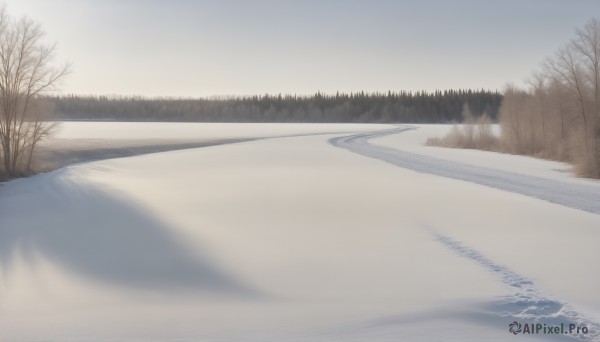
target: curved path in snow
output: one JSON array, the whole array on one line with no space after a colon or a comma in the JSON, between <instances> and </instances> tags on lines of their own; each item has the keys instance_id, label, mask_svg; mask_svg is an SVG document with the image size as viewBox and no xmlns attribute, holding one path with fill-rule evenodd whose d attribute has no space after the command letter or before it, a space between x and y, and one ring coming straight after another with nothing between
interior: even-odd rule
<instances>
[{"instance_id":1,"label":"curved path in snow","mask_svg":"<svg viewBox=\"0 0 600 342\"><path fill-rule=\"evenodd\" d=\"M565 183L555 180L470 165L412 153L369 143L373 139L393 134L398 134L415 128L408 126L400 126L399 128L369 133L365 133L333 138L329 140L331 144L365 156L381 160L410 170L469 182L545 200L550 202L600 215L600 191L596 188L589 188L581 185ZM474 249L448 236L433 231L433 238L447 248L457 253L464 258L474 261L501 279L503 283L511 287L515 292L512 296L502 297L490 302L478 315L491 315L495 321L502 319L521 321L533 320L537 322L546 322L558 325L562 322L573 322L593 328L594 332L586 337L593 341L600 337L597 331L600 326L596 321L579 312L569 304L555 299L539 290L532 281L493 261ZM570 340L578 336L558 336L556 340Z\"/></svg>"},{"instance_id":2,"label":"curved path in snow","mask_svg":"<svg viewBox=\"0 0 600 342\"><path fill-rule=\"evenodd\" d=\"M395 134L416 128L408 126L400 126L399 128L369 133L365 133L333 138L329 140L331 144L365 156L381 160L397 166L422 173L426 173L469 182L545 200L550 202L600 215L600 192L598 188L587 187L582 185L566 183L554 180L470 165L454 161L445 160L398 150L388 147L373 144L369 141L388 135Z\"/></svg>"}]
</instances>

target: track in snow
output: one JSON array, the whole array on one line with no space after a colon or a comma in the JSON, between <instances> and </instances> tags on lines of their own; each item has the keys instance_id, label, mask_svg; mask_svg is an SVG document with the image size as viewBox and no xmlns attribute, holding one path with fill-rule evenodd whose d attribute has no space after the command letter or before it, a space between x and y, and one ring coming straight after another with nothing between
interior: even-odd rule
<instances>
[{"instance_id":1,"label":"track in snow","mask_svg":"<svg viewBox=\"0 0 600 342\"><path fill-rule=\"evenodd\" d=\"M387 162L397 166L415 171L469 182L545 200L550 202L600 215L600 189L595 187L588 187L577 184L566 183L555 180L464 164L459 162L441 159L398 150L388 147L370 144L370 140L414 129L414 127L402 126L398 128L370 133L363 133L329 139L332 145L343 148L355 153Z\"/></svg>"},{"instance_id":2,"label":"track in snow","mask_svg":"<svg viewBox=\"0 0 600 342\"><path fill-rule=\"evenodd\" d=\"M510 287L515 291L514 295L502 298L489 304L486 309L493 315L508 318L507 322L514 319L523 323L539 323L557 326L561 324L570 323L588 327L590 333L586 335L580 334L564 336L589 341L597 341L600 337L600 324L579 313L569 305L554 299L538 290L532 281L516 273L504 266L495 263L476 250L446 236L435 232L433 238L446 247L463 257L473 261L501 278L502 282Z\"/></svg>"}]
</instances>

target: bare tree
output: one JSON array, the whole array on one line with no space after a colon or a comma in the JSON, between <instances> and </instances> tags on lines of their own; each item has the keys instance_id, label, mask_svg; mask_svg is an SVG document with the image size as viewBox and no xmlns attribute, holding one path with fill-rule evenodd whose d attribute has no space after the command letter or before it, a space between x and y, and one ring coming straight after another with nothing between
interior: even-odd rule
<instances>
[{"instance_id":1,"label":"bare tree","mask_svg":"<svg viewBox=\"0 0 600 342\"><path fill-rule=\"evenodd\" d=\"M592 19L585 24L582 28L577 30L577 37L573 43L574 48L580 56L584 70L589 82L593 100L592 111L592 115L590 119L589 129L586 133L591 141L591 159L588 163L588 167L592 173L599 177L600 173L600 20L596 19Z\"/></svg>"},{"instance_id":2,"label":"bare tree","mask_svg":"<svg viewBox=\"0 0 600 342\"><path fill-rule=\"evenodd\" d=\"M463 120L463 126L462 128L464 133L465 141L465 148L474 148L475 130L474 123L475 125L475 119L471 111L469 104L466 102L463 106L462 114Z\"/></svg>"},{"instance_id":3,"label":"bare tree","mask_svg":"<svg viewBox=\"0 0 600 342\"><path fill-rule=\"evenodd\" d=\"M508 151L518 153L525 153L526 148L525 127L527 113L525 107L527 98L527 94L523 91L511 84L507 84L504 90L504 98L500 109L499 120L502 130L503 141Z\"/></svg>"},{"instance_id":4,"label":"bare tree","mask_svg":"<svg viewBox=\"0 0 600 342\"><path fill-rule=\"evenodd\" d=\"M582 120L581 124L584 132L582 138L587 152L589 149L589 145L586 132L588 125L588 117L586 99L586 93L584 79L585 74L578 60L578 57L572 44L569 44L557 51L555 58L548 61L547 65L550 71L556 75L555 78L559 80L576 98L579 109L580 117Z\"/></svg>"},{"instance_id":5,"label":"bare tree","mask_svg":"<svg viewBox=\"0 0 600 342\"><path fill-rule=\"evenodd\" d=\"M573 41L574 49L579 53L582 58L584 66L593 90L594 106L594 113L596 116L600 116L600 20L596 19L592 19L582 28L577 30L577 39Z\"/></svg>"},{"instance_id":6,"label":"bare tree","mask_svg":"<svg viewBox=\"0 0 600 342\"><path fill-rule=\"evenodd\" d=\"M501 130L500 146L496 147L507 152L531 155L574 163L578 175L588 177L600 178L600 20L592 19L576 32L576 37L565 45L543 64L543 73L534 72L528 82L531 87L528 91L509 85L505 88L502 102L499 112L499 122ZM432 140L427 143L434 145L471 148L471 144L461 142L470 140L469 130L464 132L455 127L445 138ZM495 140L481 138L490 134L482 124L475 148L492 145ZM491 141L485 145L480 141Z\"/></svg>"},{"instance_id":7,"label":"bare tree","mask_svg":"<svg viewBox=\"0 0 600 342\"><path fill-rule=\"evenodd\" d=\"M33 153L37 144L51 133L54 124L44 120L47 113L39 102L39 97L46 92L52 90L69 71L69 65L57 68L52 65L55 55L56 46L43 44L44 33L39 24L26 17L15 19L8 14L4 5L0 9L0 141L1 149L0 158L3 169L8 177L29 171Z\"/></svg>"},{"instance_id":8,"label":"bare tree","mask_svg":"<svg viewBox=\"0 0 600 342\"><path fill-rule=\"evenodd\" d=\"M546 100L546 75L540 72L535 71L532 75L528 81L529 85L531 86L533 95L536 100L536 106L537 118L532 114L530 119L532 123L530 129L531 128L532 139L536 140L535 139L535 133L536 125L533 124L534 121L539 118L539 122L541 123L542 135L542 141L541 145L543 146L547 144L546 124L547 119L545 114ZM534 143L532 147L536 150L538 144Z\"/></svg>"},{"instance_id":9,"label":"bare tree","mask_svg":"<svg viewBox=\"0 0 600 342\"><path fill-rule=\"evenodd\" d=\"M561 143L565 143L567 136L567 114L568 110L567 105L567 97L566 90L559 80L550 75L550 84L548 90L550 102L551 113L553 109L556 114L556 118L558 123L557 128L559 130Z\"/></svg>"}]
</instances>

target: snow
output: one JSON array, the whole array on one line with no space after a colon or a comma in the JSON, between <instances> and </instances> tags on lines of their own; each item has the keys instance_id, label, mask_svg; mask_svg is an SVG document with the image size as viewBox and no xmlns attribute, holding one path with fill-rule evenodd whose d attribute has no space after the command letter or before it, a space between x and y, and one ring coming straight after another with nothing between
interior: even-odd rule
<instances>
[{"instance_id":1,"label":"snow","mask_svg":"<svg viewBox=\"0 0 600 342\"><path fill-rule=\"evenodd\" d=\"M220 132L215 126L176 124L164 136L211 134L220 138L303 134L298 136L253 141L85 163L0 185L0 340L126 341L436 341L514 341L507 327L514 320L587 324L591 341L598 337L600 317L599 278L600 215L532 197L428 172L419 172L331 145L330 140L355 134L319 134L330 132L374 132L397 128L383 125L268 125L226 124ZM80 127L69 135L75 140L94 131L97 139L124 139L128 129L144 140L161 130L148 130L149 124L128 124L121 130L118 123L75 123ZM384 145L432 159L430 148L410 143L434 132L418 129L368 141L369 146ZM523 157L502 155L494 166L496 154L480 153L487 157L468 159L468 153L457 157L477 167L507 171L506 163L518 163ZM547 162L527 158L542 171L523 173L558 182ZM527 336L527 340L548 340L547 336Z\"/></svg>"},{"instance_id":2,"label":"snow","mask_svg":"<svg viewBox=\"0 0 600 342\"><path fill-rule=\"evenodd\" d=\"M55 139L100 139L123 140L158 139L200 139L249 138L268 137L292 135L329 133L360 132L365 129L365 125L357 124L312 124L296 123L290 124L268 123L211 123L147 122L98 122L76 121L61 122ZM390 125L370 125L369 130L390 128Z\"/></svg>"},{"instance_id":3,"label":"snow","mask_svg":"<svg viewBox=\"0 0 600 342\"><path fill-rule=\"evenodd\" d=\"M333 145L351 150L362 155L379 159L398 166L419 172L432 174L483 185L545 200L570 207L594 213L600 213L600 183L592 180L581 180L576 182L565 179L558 180L559 177L548 177L549 172L545 172L546 178L518 172L524 168L514 168L519 163L512 163L513 170L505 171L497 167L493 167L489 159L484 162L488 167L477 166L472 163L465 163L457 160L443 159L406 151L393 147L371 144L371 140L392 135L399 135L417 128L406 126L401 126L395 129L383 130L379 132L337 137L330 140ZM407 148L407 144L400 144L396 142L397 147ZM490 152L476 151L482 155Z\"/></svg>"},{"instance_id":4,"label":"snow","mask_svg":"<svg viewBox=\"0 0 600 342\"><path fill-rule=\"evenodd\" d=\"M571 165L561 162L545 160L526 156L514 155L469 149L460 149L429 146L425 144L428 138L435 137L442 138L452 129L453 125L441 124L422 124L420 125L402 125L402 127L413 128L400 135L387 135L373 142L377 145L392 147L396 149L413 153L480 167L484 167L504 171L537 177L547 178L580 185L600 187L600 181L587 179L577 178L573 175ZM499 134L499 127L495 125L494 130Z\"/></svg>"}]
</instances>

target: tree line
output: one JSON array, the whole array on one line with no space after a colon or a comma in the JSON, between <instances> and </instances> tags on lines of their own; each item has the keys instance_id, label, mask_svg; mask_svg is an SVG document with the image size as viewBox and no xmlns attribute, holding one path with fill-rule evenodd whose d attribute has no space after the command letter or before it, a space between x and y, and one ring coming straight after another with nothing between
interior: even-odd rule
<instances>
[{"instance_id":1,"label":"tree line","mask_svg":"<svg viewBox=\"0 0 600 342\"><path fill-rule=\"evenodd\" d=\"M464 125L453 129L446 137L430 139L428 144L462 148L477 148L512 153L529 155L572 163L580 176L596 178L600 178L600 19L591 19L582 27L577 29L574 37L543 62L539 70L533 72L527 81L528 87L522 88L510 84L505 87L498 118L502 135L498 138L490 134L489 121L484 118L475 119L470 113L468 105L463 109Z\"/></svg>"},{"instance_id":2,"label":"tree line","mask_svg":"<svg viewBox=\"0 0 600 342\"><path fill-rule=\"evenodd\" d=\"M403 122L408 123L439 123L460 121L462 106L468 102L475 117L485 113L493 119L497 117L502 98L498 91L461 89L429 92L425 91L411 92L407 91L380 93L364 93L366 92L325 94L319 92L310 96L282 95L270 95L187 99L130 97L116 96L78 96L74 95L47 97L46 101L53 104L58 119L67 120L163 121L198 122L260 122L375 123Z\"/></svg>"},{"instance_id":3,"label":"tree line","mask_svg":"<svg viewBox=\"0 0 600 342\"><path fill-rule=\"evenodd\" d=\"M539 70L532 73L528 88L523 89L510 85L504 91L505 97L501 108L499 121L502 127L502 137L505 145L511 152L539 156L574 163L578 174L589 177L600 178L600 20L592 19L582 27L577 29L574 37L543 62Z\"/></svg>"},{"instance_id":4,"label":"tree line","mask_svg":"<svg viewBox=\"0 0 600 342\"><path fill-rule=\"evenodd\" d=\"M39 24L26 17L17 19L9 15L4 4L0 6L0 179L22 175L28 173L31 168L34 151L38 143L50 135L55 125L48 117L49 111L44 102L40 97L45 92L52 89L69 71L69 66L56 67L52 66L55 53L55 46L43 44L44 34Z\"/></svg>"}]
</instances>

